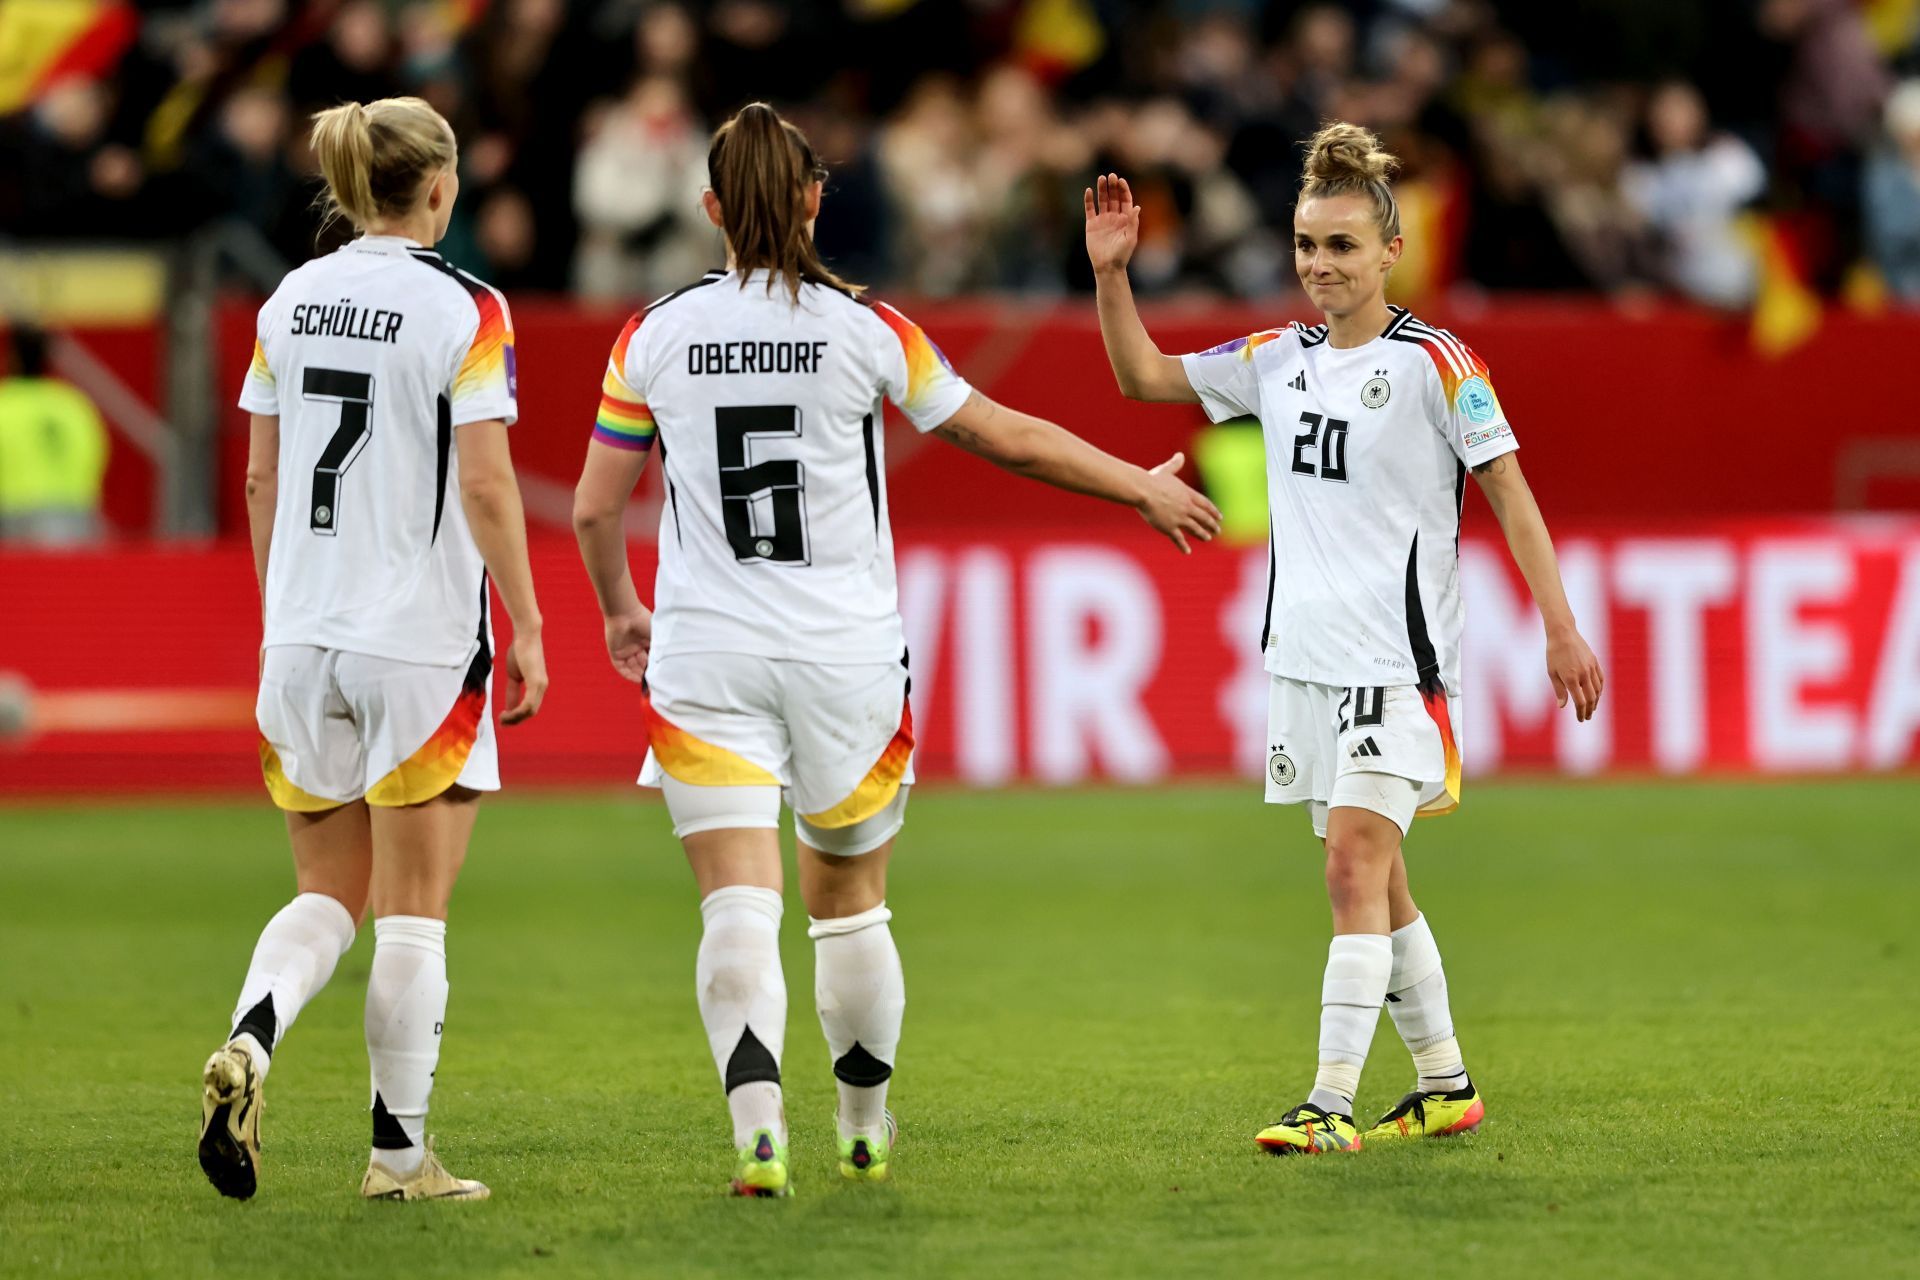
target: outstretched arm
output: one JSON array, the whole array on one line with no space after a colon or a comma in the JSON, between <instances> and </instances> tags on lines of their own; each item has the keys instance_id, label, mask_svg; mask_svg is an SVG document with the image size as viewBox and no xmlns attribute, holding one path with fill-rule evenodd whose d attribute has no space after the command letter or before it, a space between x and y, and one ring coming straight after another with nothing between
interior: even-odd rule
<instances>
[{"instance_id":1,"label":"outstretched arm","mask_svg":"<svg viewBox=\"0 0 1920 1280\"><path fill-rule=\"evenodd\" d=\"M582 557L601 609L609 657L617 673L636 684L643 680L651 637L651 612L641 603L631 577L623 525L626 506L650 456L648 451L609 446L596 440L589 444L586 463L575 493L572 521Z\"/></svg>"},{"instance_id":2,"label":"outstretched arm","mask_svg":"<svg viewBox=\"0 0 1920 1280\"><path fill-rule=\"evenodd\" d=\"M1144 327L1132 295L1126 269L1138 241L1140 207L1133 204L1129 185L1116 174L1100 175L1094 188L1085 189L1086 243L1095 278L1097 305L1103 341L1121 393L1131 399L1156 402L1199 403L1199 397L1191 386L1179 357L1162 354Z\"/></svg>"},{"instance_id":3,"label":"outstretched arm","mask_svg":"<svg viewBox=\"0 0 1920 1280\"><path fill-rule=\"evenodd\" d=\"M1506 453L1472 469L1502 529L1514 561L1524 577L1545 625L1547 668L1561 708L1566 706L1571 695L1580 722L1593 716L1605 683L1599 662L1579 632L1564 591L1550 534L1514 454Z\"/></svg>"},{"instance_id":4,"label":"outstretched arm","mask_svg":"<svg viewBox=\"0 0 1920 1280\"><path fill-rule=\"evenodd\" d=\"M1209 540L1219 532L1220 514L1211 502L1176 477L1185 455L1178 454L1149 471L1115 457L1053 423L1001 406L975 390L955 415L935 430L937 435L1014 473L1071 491L1134 507L1153 528L1169 538L1184 554L1190 552L1187 536Z\"/></svg>"}]
</instances>

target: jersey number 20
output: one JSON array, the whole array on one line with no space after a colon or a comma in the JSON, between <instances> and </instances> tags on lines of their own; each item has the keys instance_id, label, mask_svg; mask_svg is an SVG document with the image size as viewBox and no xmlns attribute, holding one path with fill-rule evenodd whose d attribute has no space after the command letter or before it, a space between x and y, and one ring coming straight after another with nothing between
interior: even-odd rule
<instances>
[{"instance_id":1,"label":"jersey number 20","mask_svg":"<svg viewBox=\"0 0 1920 1280\"><path fill-rule=\"evenodd\" d=\"M716 407L716 441L725 532L738 561L765 561L805 565L811 562L805 503L805 475L802 463L792 459L752 461L753 440L786 437L798 440L801 433L801 411L795 406ZM764 516L756 521L756 507Z\"/></svg>"},{"instance_id":2,"label":"jersey number 20","mask_svg":"<svg viewBox=\"0 0 1920 1280\"><path fill-rule=\"evenodd\" d=\"M315 535L336 536L337 530L341 478L364 447L370 431L373 378L370 374L312 367L305 369L302 390L304 399L335 402L340 405L340 424L321 453L312 476L310 516L310 528Z\"/></svg>"},{"instance_id":3,"label":"jersey number 20","mask_svg":"<svg viewBox=\"0 0 1920 1280\"><path fill-rule=\"evenodd\" d=\"M1291 471L1295 474L1314 476L1324 480L1346 483L1348 478L1346 468L1346 440L1349 424L1346 420L1324 419L1325 435L1321 440L1322 415L1303 411L1299 420L1307 430L1294 438ZM1321 446L1318 464L1306 455L1317 443Z\"/></svg>"}]
</instances>

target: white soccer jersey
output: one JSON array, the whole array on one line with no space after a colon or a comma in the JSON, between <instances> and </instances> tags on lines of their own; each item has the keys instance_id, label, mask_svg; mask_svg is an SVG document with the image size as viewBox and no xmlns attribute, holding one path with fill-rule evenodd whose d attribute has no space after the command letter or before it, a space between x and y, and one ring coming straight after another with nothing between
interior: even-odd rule
<instances>
[{"instance_id":1,"label":"white soccer jersey","mask_svg":"<svg viewBox=\"0 0 1920 1280\"><path fill-rule=\"evenodd\" d=\"M410 240L366 235L290 273L259 312L256 347L239 405L249 412L280 417L279 490L265 592L265 645L303 644L431 665L465 665L488 639L484 566L460 504L453 430L466 423L517 417L513 330L506 303L498 292Z\"/></svg>"},{"instance_id":2,"label":"white soccer jersey","mask_svg":"<svg viewBox=\"0 0 1920 1280\"><path fill-rule=\"evenodd\" d=\"M796 304L783 281L716 271L631 318L613 346L594 438L611 446L644 450L658 440L668 496L661 517L652 654L728 652L823 663L897 662L904 650L887 505L881 399L893 400L918 431L933 430L958 412L972 390L919 328L893 308L808 282Z\"/></svg>"},{"instance_id":3,"label":"white soccer jersey","mask_svg":"<svg viewBox=\"0 0 1920 1280\"><path fill-rule=\"evenodd\" d=\"M1458 694L1462 607L1458 571L1458 533L1466 470L1518 447L1482 361L1458 339L1397 307L1381 336L1355 349L1330 347L1325 326L1293 325L1252 335L1182 358L1187 375L1212 421L1254 414L1264 427L1271 518L1269 603L1262 641L1267 671L1279 676L1350 688L1411 684Z\"/></svg>"}]
</instances>

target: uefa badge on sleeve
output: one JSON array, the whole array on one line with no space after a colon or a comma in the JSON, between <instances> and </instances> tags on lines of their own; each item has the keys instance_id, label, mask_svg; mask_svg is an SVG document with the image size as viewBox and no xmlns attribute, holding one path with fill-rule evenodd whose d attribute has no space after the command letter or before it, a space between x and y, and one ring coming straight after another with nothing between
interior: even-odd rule
<instances>
[{"instance_id":1,"label":"uefa badge on sleeve","mask_svg":"<svg viewBox=\"0 0 1920 1280\"><path fill-rule=\"evenodd\" d=\"M1376 375L1365 383L1360 394L1360 398L1364 406L1370 409L1379 409L1388 402L1391 392L1390 385L1383 375L1385 370L1376 370Z\"/></svg>"}]
</instances>

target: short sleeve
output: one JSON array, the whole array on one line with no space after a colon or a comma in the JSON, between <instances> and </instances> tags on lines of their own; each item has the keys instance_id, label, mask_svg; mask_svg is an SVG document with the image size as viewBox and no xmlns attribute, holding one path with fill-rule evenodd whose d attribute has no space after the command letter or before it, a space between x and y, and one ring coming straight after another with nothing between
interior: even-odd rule
<instances>
[{"instance_id":1,"label":"short sleeve","mask_svg":"<svg viewBox=\"0 0 1920 1280\"><path fill-rule=\"evenodd\" d=\"M919 432L927 432L946 423L963 407L973 392L969 384L958 375L936 344L915 323L887 304L875 302L871 310L884 322L897 341L882 362L884 392Z\"/></svg>"},{"instance_id":2,"label":"short sleeve","mask_svg":"<svg viewBox=\"0 0 1920 1280\"><path fill-rule=\"evenodd\" d=\"M1187 378L1212 422L1218 422L1259 413L1259 389L1254 354L1258 347L1280 335L1283 330L1270 330L1235 339L1205 351L1183 355L1181 361Z\"/></svg>"},{"instance_id":3,"label":"short sleeve","mask_svg":"<svg viewBox=\"0 0 1920 1280\"><path fill-rule=\"evenodd\" d=\"M277 381L264 345L269 326L269 315L273 305L273 299L262 306L257 319L256 336L252 356L239 399L239 407L249 413L263 415L277 415L281 412L277 389Z\"/></svg>"},{"instance_id":4,"label":"short sleeve","mask_svg":"<svg viewBox=\"0 0 1920 1280\"><path fill-rule=\"evenodd\" d=\"M456 426L474 422L498 419L510 424L517 420L517 371L512 323L506 300L497 290L462 274L461 279L467 286L478 313L476 328L460 359L451 386L452 424Z\"/></svg>"},{"instance_id":5,"label":"short sleeve","mask_svg":"<svg viewBox=\"0 0 1920 1280\"><path fill-rule=\"evenodd\" d=\"M634 384L642 381L637 371L630 368L636 338L643 318L637 313L627 322L612 348L603 380L601 398L592 435L594 441L620 449L642 451L650 449L656 437L655 423L646 403L644 389Z\"/></svg>"},{"instance_id":6,"label":"short sleeve","mask_svg":"<svg viewBox=\"0 0 1920 1280\"><path fill-rule=\"evenodd\" d=\"M1519 447L1493 386L1488 366L1469 347L1446 334L1430 346L1440 388L1441 403L1436 407L1439 427L1462 464L1471 469Z\"/></svg>"}]
</instances>

